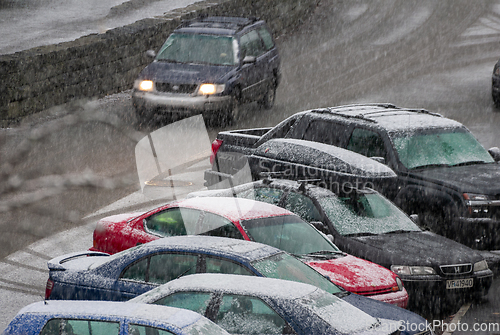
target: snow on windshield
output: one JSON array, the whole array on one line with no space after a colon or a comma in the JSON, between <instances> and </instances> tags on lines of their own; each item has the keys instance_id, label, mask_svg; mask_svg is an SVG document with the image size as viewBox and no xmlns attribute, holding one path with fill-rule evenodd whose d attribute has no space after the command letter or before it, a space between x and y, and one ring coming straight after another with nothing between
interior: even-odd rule
<instances>
[{"instance_id":1,"label":"snow on windshield","mask_svg":"<svg viewBox=\"0 0 500 335\"><path fill-rule=\"evenodd\" d=\"M471 133L463 129L450 129L444 133L442 130L430 133L414 134L405 133L403 136L396 136L392 138L395 147L398 153L400 161L409 169L434 165L440 165L451 166L471 162L480 162L489 163L494 162L491 156L474 137Z\"/></svg>"},{"instance_id":2,"label":"snow on windshield","mask_svg":"<svg viewBox=\"0 0 500 335\"><path fill-rule=\"evenodd\" d=\"M320 198L318 201L331 222L339 233L343 235L360 234L364 233L379 234L400 230L411 231L420 231L419 227L393 204L379 194L376 193L362 194L353 193L349 195L341 198L334 196Z\"/></svg>"}]
</instances>

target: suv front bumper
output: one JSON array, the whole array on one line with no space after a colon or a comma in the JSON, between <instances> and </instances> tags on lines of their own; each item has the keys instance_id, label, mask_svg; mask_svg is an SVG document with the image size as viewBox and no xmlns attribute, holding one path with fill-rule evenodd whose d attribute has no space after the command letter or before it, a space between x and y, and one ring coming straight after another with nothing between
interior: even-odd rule
<instances>
[{"instance_id":1,"label":"suv front bumper","mask_svg":"<svg viewBox=\"0 0 500 335\"><path fill-rule=\"evenodd\" d=\"M232 101L230 95L199 95L195 96L188 94L174 94L150 92L144 92L135 90L132 94L132 100L135 107L139 110L158 110L164 112L196 112L201 113L206 112L211 113L230 109Z\"/></svg>"}]
</instances>

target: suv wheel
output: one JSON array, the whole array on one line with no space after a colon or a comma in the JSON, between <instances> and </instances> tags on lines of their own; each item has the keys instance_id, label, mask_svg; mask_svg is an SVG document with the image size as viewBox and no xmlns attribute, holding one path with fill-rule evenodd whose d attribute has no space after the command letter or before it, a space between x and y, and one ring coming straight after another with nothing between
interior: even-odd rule
<instances>
[{"instance_id":1,"label":"suv wheel","mask_svg":"<svg viewBox=\"0 0 500 335\"><path fill-rule=\"evenodd\" d=\"M259 105L266 109L269 109L273 107L275 101L276 87L276 86L273 82L273 84L269 86L263 98L259 101Z\"/></svg>"},{"instance_id":2,"label":"suv wheel","mask_svg":"<svg viewBox=\"0 0 500 335\"><path fill-rule=\"evenodd\" d=\"M228 111L227 112L227 120L229 124L232 124L238 120L240 116L240 107L241 103L239 97L239 92L237 92L232 96L231 103L231 104Z\"/></svg>"}]
</instances>

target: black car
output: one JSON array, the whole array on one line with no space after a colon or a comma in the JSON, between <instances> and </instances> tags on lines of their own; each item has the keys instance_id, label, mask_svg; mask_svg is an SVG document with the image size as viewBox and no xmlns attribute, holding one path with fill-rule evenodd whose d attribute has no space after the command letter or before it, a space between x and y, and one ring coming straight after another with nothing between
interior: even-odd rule
<instances>
[{"instance_id":1,"label":"black car","mask_svg":"<svg viewBox=\"0 0 500 335\"><path fill-rule=\"evenodd\" d=\"M217 121L231 121L238 117L240 103L256 101L265 108L270 108L274 105L275 93L280 77L280 57L271 33L264 21L253 18L229 17L204 17L185 22L175 29L157 53L151 50L146 53L155 57L153 62L143 69L134 84L132 98L139 122L147 122L157 113L167 116L174 114L201 114Z\"/></svg>"},{"instance_id":2,"label":"black car","mask_svg":"<svg viewBox=\"0 0 500 335\"><path fill-rule=\"evenodd\" d=\"M204 196L233 196L258 200L274 204L292 211L325 233L330 234L335 244L343 251L386 267L400 276L409 293L410 305L431 305L438 301L452 303L475 296L480 297L487 293L492 283L493 274L484 258L477 251L442 236L421 229L403 212L391 202L379 193L370 189L345 188L337 194L324 188L302 182L267 178L260 181L239 185L230 189L193 192L187 197Z\"/></svg>"}]
</instances>

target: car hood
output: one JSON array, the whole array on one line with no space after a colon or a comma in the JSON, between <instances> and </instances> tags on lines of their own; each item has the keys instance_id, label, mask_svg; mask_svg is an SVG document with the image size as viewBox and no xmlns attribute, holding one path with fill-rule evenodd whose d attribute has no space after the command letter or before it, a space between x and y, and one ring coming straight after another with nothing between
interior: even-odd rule
<instances>
[{"instance_id":1,"label":"car hood","mask_svg":"<svg viewBox=\"0 0 500 335\"><path fill-rule=\"evenodd\" d=\"M398 321L403 320L407 324L414 325L414 327L419 327L416 332L412 332L407 329L402 331L401 334L413 334L426 329L427 321L419 315L406 309L400 308L393 305L356 294L349 294L341 298L345 301L365 312L373 317L389 319Z\"/></svg>"},{"instance_id":2,"label":"car hood","mask_svg":"<svg viewBox=\"0 0 500 335\"><path fill-rule=\"evenodd\" d=\"M413 232L386 234L358 237L352 239L362 243L366 246L364 255L357 255L389 268L392 265L433 266L472 263L472 264L483 259L481 255L474 250L459 243L439 235L426 231L422 232Z\"/></svg>"},{"instance_id":3,"label":"car hood","mask_svg":"<svg viewBox=\"0 0 500 335\"><path fill-rule=\"evenodd\" d=\"M221 79L236 67L232 66L216 66L196 64L187 64L163 62L155 61L146 67L139 75L139 79L150 79L154 81L184 84L195 84L205 82L221 83Z\"/></svg>"},{"instance_id":4,"label":"car hood","mask_svg":"<svg viewBox=\"0 0 500 335\"><path fill-rule=\"evenodd\" d=\"M461 193L465 192L492 195L496 195L500 194L500 164L496 163L480 164L454 167L446 167L432 168L421 170L411 171L410 175L418 179L426 180L438 184L445 185L454 189Z\"/></svg>"},{"instance_id":5,"label":"car hood","mask_svg":"<svg viewBox=\"0 0 500 335\"><path fill-rule=\"evenodd\" d=\"M367 292L378 291L396 286L395 274L385 268L371 262L349 255L339 257L327 260L321 260L317 258L307 257L302 259L309 265L325 276L328 276L332 281L350 292L367 294Z\"/></svg>"}]
</instances>

